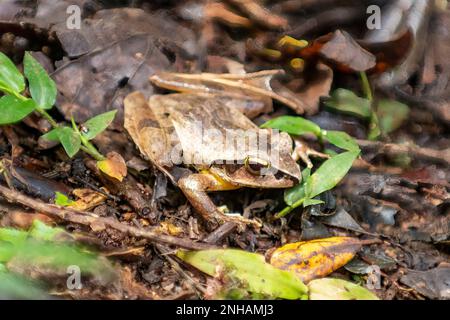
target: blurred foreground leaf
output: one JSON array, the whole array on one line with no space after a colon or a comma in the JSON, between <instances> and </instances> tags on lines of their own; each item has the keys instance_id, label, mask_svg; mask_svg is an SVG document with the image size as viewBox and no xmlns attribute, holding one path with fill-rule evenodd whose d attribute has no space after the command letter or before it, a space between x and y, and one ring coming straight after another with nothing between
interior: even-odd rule
<instances>
[{"instance_id":1,"label":"blurred foreground leaf","mask_svg":"<svg viewBox=\"0 0 450 320\"><path fill-rule=\"evenodd\" d=\"M296 299L305 299L307 296L307 287L292 273L278 269L265 262L264 256L240 250L230 249L225 249L221 250L189 251L178 251L177 256L184 261L211 276L221 277L222 273L231 279L237 279L244 285L246 290L258 294L271 298Z\"/></svg>"},{"instance_id":2,"label":"blurred foreground leaf","mask_svg":"<svg viewBox=\"0 0 450 320\"><path fill-rule=\"evenodd\" d=\"M368 290L360 286L350 282L339 279L327 278L325 279L319 279L311 281L308 285L310 292L310 300L380 300L375 294Z\"/></svg>"}]
</instances>

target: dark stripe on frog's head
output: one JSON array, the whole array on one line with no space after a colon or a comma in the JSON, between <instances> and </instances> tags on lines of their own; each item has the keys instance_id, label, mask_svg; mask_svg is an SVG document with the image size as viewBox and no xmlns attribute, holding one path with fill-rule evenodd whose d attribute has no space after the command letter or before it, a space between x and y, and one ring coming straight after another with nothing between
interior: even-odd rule
<instances>
[{"instance_id":1,"label":"dark stripe on frog's head","mask_svg":"<svg viewBox=\"0 0 450 320\"><path fill-rule=\"evenodd\" d=\"M159 129L161 128L159 122L153 119L146 118L141 120L140 119L137 130L141 130L145 128L155 128Z\"/></svg>"}]
</instances>

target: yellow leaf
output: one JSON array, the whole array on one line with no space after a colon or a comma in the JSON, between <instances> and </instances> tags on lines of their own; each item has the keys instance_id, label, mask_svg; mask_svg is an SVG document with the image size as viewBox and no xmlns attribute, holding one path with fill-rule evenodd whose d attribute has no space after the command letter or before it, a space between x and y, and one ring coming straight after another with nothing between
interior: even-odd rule
<instances>
[{"instance_id":1,"label":"yellow leaf","mask_svg":"<svg viewBox=\"0 0 450 320\"><path fill-rule=\"evenodd\" d=\"M168 234L174 236L178 236L183 233L183 229L169 222L164 221L160 223L159 232L166 234Z\"/></svg>"},{"instance_id":2,"label":"yellow leaf","mask_svg":"<svg viewBox=\"0 0 450 320\"><path fill-rule=\"evenodd\" d=\"M294 272L302 281L307 282L316 278L324 277L348 263L354 257L356 253L361 247L362 243L358 239L349 237L333 237L331 238L321 239L288 244L275 250L271 255L270 259L270 263L274 266L280 269Z\"/></svg>"},{"instance_id":3,"label":"yellow leaf","mask_svg":"<svg viewBox=\"0 0 450 320\"><path fill-rule=\"evenodd\" d=\"M116 179L122 183L123 179L127 174L127 169L126 164L124 160L121 155L115 152L111 152L107 154L107 159L97 162L97 167L104 173L111 177Z\"/></svg>"},{"instance_id":4,"label":"yellow leaf","mask_svg":"<svg viewBox=\"0 0 450 320\"><path fill-rule=\"evenodd\" d=\"M81 188L83 189L74 189L73 194L79 198L79 199L71 204L70 203L70 207L74 208L81 211L87 211L105 202L107 198L105 195L99 192L89 189ZM103 188L106 193L108 191Z\"/></svg>"}]
</instances>

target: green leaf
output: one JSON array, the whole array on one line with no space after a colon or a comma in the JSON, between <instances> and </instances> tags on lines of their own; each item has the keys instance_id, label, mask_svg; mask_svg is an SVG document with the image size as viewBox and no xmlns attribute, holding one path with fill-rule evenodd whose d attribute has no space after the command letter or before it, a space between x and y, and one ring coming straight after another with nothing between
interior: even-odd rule
<instances>
[{"instance_id":1,"label":"green leaf","mask_svg":"<svg viewBox=\"0 0 450 320\"><path fill-rule=\"evenodd\" d=\"M379 120L379 125L381 130L384 134L388 134L398 129L408 117L409 113L409 107L404 104L394 100L383 99L379 101L377 109L377 113Z\"/></svg>"},{"instance_id":2,"label":"green leaf","mask_svg":"<svg viewBox=\"0 0 450 320\"><path fill-rule=\"evenodd\" d=\"M4 88L17 93L21 93L25 88L25 81L23 75L19 71L13 62L4 54L0 52L0 87Z\"/></svg>"},{"instance_id":3,"label":"green leaf","mask_svg":"<svg viewBox=\"0 0 450 320\"><path fill-rule=\"evenodd\" d=\"M305 207L321 204L325 203L324 202L324 201L316 199L307 199L303 202L303 206Z\"/></svg>"},{"instance_id":4,"label":"green leaf","mask_svg":"<svg viewBox=\"0 0 450 320\"><path fill-rule=\"evenodd\" d=\"M39 240L52 241L56 239L59 236L66 233L66 231L61 228L52 227L47 225L39 220L34 220L31 228L29 231L29 235L35 239Z\"/></svg>"},{"instance_id":5,"label":"green leaf","mask_svg":"<svg viewBox=\"0 0 450 320\"><path fill-rule=\"evenodd\" d=\"M353 92L349 90L345 89L339 88L332 93L329 99L323 102L327 107L334 110L359 116L366 119L370 118L371 112L371 102L367 99L359 97Z\"/></svg>"},{"instance_id":6,"label":"green leaf","mask_svg":"<svg viewBox=\"0 0 450 320\"><path fill-rule=\"evenodd\" d=\"M350 282L340 279L326 278L324 279L319 279L311 281L308 285L310 292L309 294L310 300L380 300L375 294L364 288L360 286Z\"/></svg>"},{"instance_id":7,"label":"green leaf","mask_svg":"<svg viewBox=\"0 0 450 320\"><path fill-rule=\"evenodd\" d=\"M17 122L21 120L27 116L34 111L35 107L34 101L30 99L24 100L20 100L13 96L7 95L0 98L0 125L12 124Z\"/></svg>"},{"instance_id":8,"label":"green leaf","mask_svg":"<svg viewBox=\"0 0 450 320\"><path fill-rule=\"evenodd\" d=\"M108 127L114 119L114 118L118 110L112 110L114 111L107 112L96 116L90 119L82 125L82 134L86 139L90 140L94 138Z\"/></svg>"},{"instance_id":9,"label":"green leaf","mask_svg":"<svg viewBox=\"0 0 450 320\"><path fill-rule=\"evenodd\" d=\"M285 202L288 206L292 206L295 203L301 199L303 199L306 197L305 186L305 185L306 184L302 183L296 186L285 190L284 194L284 198Z\"/></svg>"},{"instance_id":10,"label":"green leaf","mask_svg":"<svg viewBox=\"0 0 450 320\"><path fill-rule=\"evenodd\" d=\"M302 183L298 184L298 185L291 188L285 190L284 195L284 199L285 203L289 206L291 206L298 201L304 198L305 198L306 194L305 189L305 184L308 180L310 176L311 172L311 168L305 168L302 172Z\"/></svg>"},{"instance_id":11,"label":"green leaf","mask_svg":"<svg viewBox=\"0 0 450 320\"><path fill-rule=\"evenodd\" d=\"M60 141L58 135L58 131L62 128L56 128L52 130L43 135L42 134L42 138L50 141Z\"/></svg>"},{"instance_id":12,"label":"green leaf","mask_svg":"<svg viewBox=\"0 0 450 320\"><path fill-rule=\"evenodd\" d=\"M327 131L323 130L323 136L331 143L339 148L349 151L361 152L360 151L360 149L358 145L355 140L351 136L344 132L338 131Z\"/></svg>"},{"instance_id":13,"label":"green leaf","mask_svg":"<svg viewBox=\"0 0 450 320\"><path fill-rule=\"evenodd\" d=\"M294 116L283 116L270 120L262 125L261 128L268 128L277 129L288 133L294 135L302 135L307 133L311 133L319 137L321 134L321 130L319 126L313 122L300 117Z\"/></svg>"},{"instance_id":14,"label":"green leaf","mask_svg":"<svg viewBox=\"0 0 450 320\"><path fill-rule=\"evenodd\" d=\"M23 300L29 300L34 299L39 300L46 299L50 299L50 296L41 288L40 284L34 281L30 281L23 277L9 272L4 271L0 271L0 300L18 299Z\"/></svg>"},{"instance_id":15,"label":"green leaf","mask_svg":"<svg viewBox=\"0 0 450 320\"><path fill-rule=\"evenodd\" d=\"M177 255L179 258L211 276L217 276L221 265L223 273L232 279L236 279L245 284L245 289L253 293L261 294L265 296L273 298L294 299L305 299L307 292L307 287L292 273L278 269L265 262L264 256L257 254L235 249L220 249L216 250L194 251L178 251Z\"/></svg>"},{"instance_id":16,"label":"green leaf","mask_svg":"<svg viewBox=\"0 0 450 320\"><path fill-rule=\"evenodd\" d=\"M113 269L109 262L105 259L87 251L83 248L70 243L55 242L56 237L66 232L59 228L54 228L47 226L40 222L35 221L30 231L28 232L7 228L0 228L0 262L8 262L14 259L15 265L23 267L29 267L46 269L50 268L65 276L68 266L75 265L79 267L83 273L91 274L101 278L112 277Z\"/></svg>"},{"instance_id":17,"label":"green leaf","mask_svg":"<svg viewBox=\"0 0 450 320\"><path fill-rule=\"evenodd\" d=\"M28 80L29 84L29 89L32 97L41 109L51 109L55 103L56 100L57 90L55 83L49 76L46 71L34 57L27 51L24 58L24 73Z\"/></svg>"},{"instance_id":18,"label":"green leaf","mask_svg":"<svg viewBox=\"0 0 450 320\"><path fill-rule=\"evenodd\" d=\"M57 131L57 135L59 140L60 141L69 157L72 158L79 151L81 146L81 142L80 135L71 128L67 127L62 127Z\"/></svg>"},{"instance_id":19,"label":"green leaf","mask_svg":"<svg viewBox=\"0 0 450 320\"><path fill-rule=\"evenodd\" d=\"M56 205L64 207L72 205L75 202L71 200L65 195L59 192L55 192L55 203Z\"/></svg>"},{"instance_id":20,"label":"green leaf","mask_svg":"<svg viewBox=\"0 0 450 320\"><path fill-rule=\"evenodd\" d=\"M352 151L348 151L331 158L326 161L309 177L308 182L310 190L307 190L306 196L309 198L313 198L318 195L335 187L345 176L352 166L353 162L358 156L359 152Z\"/></svg>"},{"instance_id":21,"label":"green leaf","mask_svg":"<svg viewBox=\"0 0 450 320\"><path fill-rule=\"evenodd\" d=\"M0 228L0 241L2 242L6 242L10 243L14 245L20 245L25 242L28 237L28 233L27 232L11 228Z\"/></svg>"}]
</instances>

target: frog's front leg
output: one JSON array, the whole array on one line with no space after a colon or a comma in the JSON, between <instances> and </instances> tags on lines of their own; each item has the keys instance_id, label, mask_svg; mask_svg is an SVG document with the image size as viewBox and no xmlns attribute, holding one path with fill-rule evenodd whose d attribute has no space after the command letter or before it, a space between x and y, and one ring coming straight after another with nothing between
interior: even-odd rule
<instances>
[{"instance_id":1,"label":"frog's front leg","mask_svg":"<svg viewBox=\"0 0 450 320\"><path fill-rule=\"evenodd\" d=\"M239 216L229 216L222 213L212 201L206 192L233 190L239 189L239 186L230 184L211 174L207 173L201 173L199 174L193 174L183 178L178 181L179 186L191 204L202 216L206 220L215 223L213 224L228 222L232 222L237 224L242 227L250 224L258 227L262 227L260 223L254 220L247 219Z\"/></svg>"}]
</instances>

